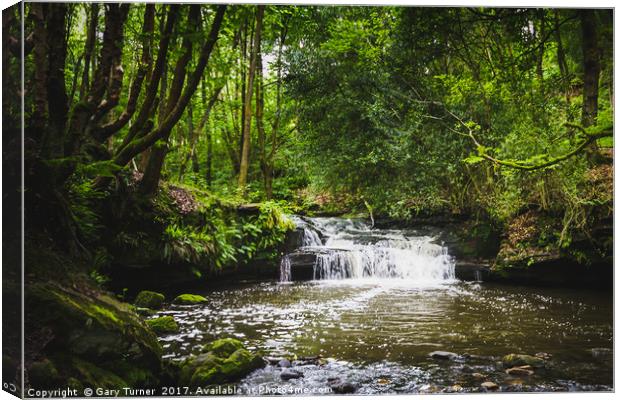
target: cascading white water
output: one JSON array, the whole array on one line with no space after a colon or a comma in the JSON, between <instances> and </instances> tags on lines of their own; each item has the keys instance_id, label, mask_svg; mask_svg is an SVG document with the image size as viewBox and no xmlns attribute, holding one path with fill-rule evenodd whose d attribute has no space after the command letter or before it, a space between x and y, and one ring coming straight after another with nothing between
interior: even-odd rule
<instances>
[{"instance_id":1,"label":"cascading white water","mask_svg":"<svg viewBox=\"0 0 620 400\"><path fill-rule=\"evenodd\" d=\"M282 259L280 265L280 282L290 282L291 280L291 266L290 257L286 254Z\"/></svg>"},{"instance_id":2,"label":"cascading white water","mask_svg":"<svg viewBox=\"0 0 620 400\"><path fill-rule=\"evenodd\" d=\"M311 227L309 225L306 221L296 216L291 216L292 221L302 230L301 245L303 247L311 247L322 246L322 241L317 231Z\"/></svg>"},{"instance_id":3,"label":"cascading white water","mask_svg":"<svg viewBox=\"0 0 620 400\"><path fill-rule=\"evenodd\" d=\"M302 246L307 247L321 246L322 245L322 241L319 236L317 232L307 227L303 227Z\"/></svg>"},{"instance_id":4,"label":"cascading white water","mask_svg":"<svg viewBox=\"0 0 620 400\"><path fill-rule=\"evenodd\" d=\"M316 254L313 275L314 280L331 280L353 278L403 279L421 282L434 282L455 279L454 262L446 247L433 242L434 238L427 236L413 236L397 230L372 229L363 222L336 218L315 218L303 223L303 248L299 251ZM290 260L285 261L286 257L282 262L288 262L288 279L290 279ZM326 239L324 245L315 229Z\"/></svg>"}]
</instances>

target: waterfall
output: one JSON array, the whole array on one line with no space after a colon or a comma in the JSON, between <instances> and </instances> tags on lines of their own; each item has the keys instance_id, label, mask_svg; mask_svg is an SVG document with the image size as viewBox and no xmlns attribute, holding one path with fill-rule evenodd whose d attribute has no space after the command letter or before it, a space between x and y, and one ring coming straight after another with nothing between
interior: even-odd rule
<instances>
[{"instance_id":1,"label":"waterfall","mask_svg":"<svg viewBox=\"0 0 620 400\"><path fill-rule=\"evenodd\" d=\"M312 229L304 220L302 246L297 253L311 254L315 256L312 274L314 280L332 280L365 278L386 279L404 279L419 282L435 282L455 279L454 262L446 247L436 243L434 238L400 230L372 229L362 221L333 218L310 218ZM291 261L286 257L282 259L281 270L281 281L291 280ZM321 236L315 231L320 231Z\"/></svg>"},{"instance_id":2,"label":"waterfall","mask_svg":"<svg viewBox=\"0 0 620 400\"><path fill-rule=\"evenodd\" d=\"M290 282L291 280L291 266L290 257L286 254L282 259L280 265L280 282Z\"/></svg>"},{"instance_id":3,"label":"waterfall","mask_svg":"<svg viewBox=\"0 0 620 400\"><path fill-rule=\"evenodd\" d=\"M312 229L307 227L303 227L302 246L305 247L311 247L322 246L322 242L317 232Z\"/></svg>"},{"instance_id":4,"label":"waterfall","mask_svg":"<svg viewBox=\"0 0 620 400\"><path fill-rule=\"evenodd\" d=\"M314 271L314 279L338 279L371 277L388 279L397 278L421 281L436 281L454 279L454 263L446 248L430 242L431 238L424 239L395 246L389 246L395 243L384 243L372 245L353 245L345 249L330 249L317 255Z\"/></svg>"}]
</instances>

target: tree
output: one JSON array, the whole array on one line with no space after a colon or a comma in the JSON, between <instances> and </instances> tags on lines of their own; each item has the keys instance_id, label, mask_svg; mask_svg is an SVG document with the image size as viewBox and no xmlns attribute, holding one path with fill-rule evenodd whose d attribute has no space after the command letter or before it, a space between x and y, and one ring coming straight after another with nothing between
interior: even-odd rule
<instances>
[{"instance_id":1,"label":"tree","mask_svg":"<svg viewBox=\"0 0 620 400\"><path fill-rule=\"evenodd\" d=\"M240 160L240 166L238 184L240 189L245 193L246 189L249 166L249 162L251 141L251 116L252 118L251 104L254 86L254 78L260 50L260 46L262 22L264 11L264 6L260 5L257 9L256 18L256 24L250 57L250 64L248 74L248 78L244 101L243 125L242 134L242 148Z\"/></svg>"}]
</instances>

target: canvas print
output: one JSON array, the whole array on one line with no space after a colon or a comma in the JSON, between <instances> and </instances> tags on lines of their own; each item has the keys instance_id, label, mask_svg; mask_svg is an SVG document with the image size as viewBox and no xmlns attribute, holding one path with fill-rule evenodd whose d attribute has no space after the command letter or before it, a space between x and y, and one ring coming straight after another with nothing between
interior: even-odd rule
<instances>
[{"instance_id":1,"label":"canvas print","mask_svg":"<svg viewBox=\"0 0 620 400\"><path fill-rule=\"evenodd\" d=\"M16 397L91 397L444 394L531 392L613 392L613 124L614 100L613 9L460 7L132 2L21 2L2 11L3 172L2 389Z\"/></svg>"}]
</instances>

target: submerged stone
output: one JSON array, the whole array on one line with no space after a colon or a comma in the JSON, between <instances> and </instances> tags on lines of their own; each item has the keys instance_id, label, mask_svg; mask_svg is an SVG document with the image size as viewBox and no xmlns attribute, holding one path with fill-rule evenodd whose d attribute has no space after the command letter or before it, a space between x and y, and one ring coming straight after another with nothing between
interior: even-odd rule
<instances>
[{"instance_id":1,"label":"submerged stone","mask_svg":"<svg viewBox=\"0 0 620 400\"><path fill-rule=\"evenodd\" d=\"M277 365L281 359L282 358L274 357L264 357L264 359L268 364L273 365Z\"/></svg>"},{"instance_id":2,"label":"submerged stone","mask_svg":"<svg viewBox=\"0 0 620 400\"><path fill-rule=\"evenodd\" d=\"M444 351L434 351L428 354L431 358L440 359L447 359L451 360L456 359L460 356L459 355L455 353Z\"/></svg>"},{"instance_id":3,"label":"submerged stone","mask_svg":"<svg viewBox=\"0 0 620 400\"><path fill-rule=\"evenodd\" d=\"M528 368L520 367L512 367L514 368L507 369L505 372L510 375L527 376L534 374L534 373L535 372ZM528 367L532 368L530 366L526 366L524 367Z\"/></svg>"},{"instance_id":4,"label":"submerged stone","mask_svg":"<svg viewBox=\"0 0 620 400\"><path fill-rule=\"evenodd\" d=\"M282 359L278 361L277 365L282 368L286 368L291 367L291 362L289 360L285 359Z\"/></svg>"},{"instance_id":5,"label":"submerged stone","mask_svg":"<svg viewBox=\"0 0 620 400\"><path fill-rule=\"evenodd\" d=\"M157 318L151 319L146 321L149 326L152 330L158 334L175 333L179 331L179 327L178 325L172 316L163 316Z\"/></svg>"},{"instance_id":6,"label":"submerged stone","mask_svg":"<svg viewBox=\"0 0 620 400\"><path fill-rule=\"evenodd\" d=\"M540 368L544 367L544 360L541 358L533 356L521 354L510 354L503 357L502 360L503 366L507 368L517 367L527 365L529 365L536 368Z\"/></svg>"},{"instance_id":7,"label":"submerged stone","mask_svg":"<svg viewBox=\"0 0 620 400\"><path fill-rule=\"evenodd\" d=\"M301 372L296 370L287 370L289 369L285 370L280 374L280 378L283 380L297 379L302 377L305 375Z\"/></svg>"},{"instance_id":8,"label":"submerged stone","mask_svg":"<svg viewBox=\"0 0 620 400\"><path fill-rule=\"evenodd\" d=\"M552 356L551 354L544 352L539 352L535 354L535 356L543 359L546 360L550 359Z\"/></svg>"},{"instance_id":9,"label":"submerged stone","mask_svg":"<svg viewBox=\"0 0 620 400\"><path fill-rule=\"evenodd\" d=\"M336 378L338 379L334 380L329 383L330 387L334 393L341 394L349 394L353 393L357 390L357 386L354 384L350 382L345 381L345 382L341 381L340 378Z\"/></svg>"},{"instance_id":10,"label":"submerged stone","mask_svg":"<svg viewBox=\"0 0 620 400\"><path fill-rule=\"evenodd\" d=\"M485 382L484 381L481 385L482 388L488 391L496 391L500 388L499 387L496 383L489 381Z\"/></svg>"},{"instance_id":11,"label":"submerged stone","mask_svg":"<svg viewBox=\"0 0 620 400\"><path fill-rule=\"evenodd\" d=\"M191 305L205 303L208 301L205 297L199 295L187 294L183 294L178 296L173 300L173 304L184 305Z\"/></svg>"},{"instance_id":12,"label":"submerged stone","mask_svg":"<svg viewBox=\"0 0 620 400\"><path fill-rule=\"evenodd\" d=\"M163 303L165 300L165 296L159 293L145 290L140 292L136 297L134 301L134 306L141 308L153 309L157 310L162 308Z\"/></svg>"}]
</instances>

